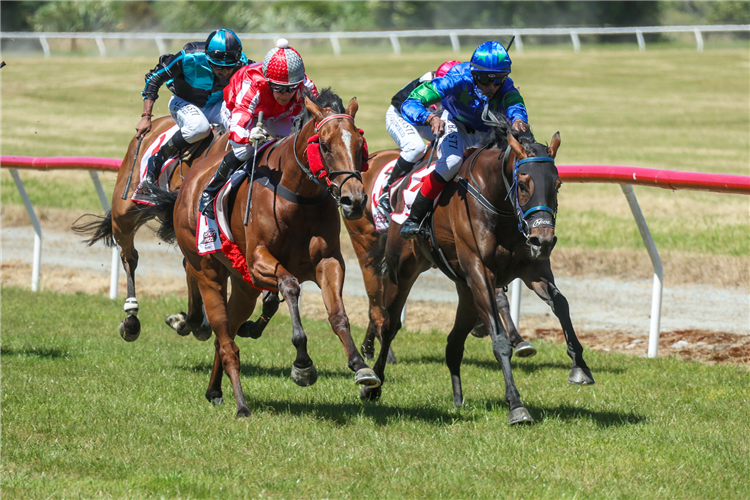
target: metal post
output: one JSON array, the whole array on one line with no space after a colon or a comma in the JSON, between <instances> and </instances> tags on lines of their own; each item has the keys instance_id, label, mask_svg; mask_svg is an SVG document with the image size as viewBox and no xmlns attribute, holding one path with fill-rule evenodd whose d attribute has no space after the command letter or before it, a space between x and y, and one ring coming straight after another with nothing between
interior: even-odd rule
<instances>
[{"instance_id":1,"label":"metal post","mask_svg":"<svg viewBox=\"0 0 750 500\"><path fill-rule=\"evenodd\" d=\"M636 30L636 35L640 51L645 51L645 41L641 30Z\"/></svg>"},{"instance_id":2,"label":"metal post","mask_svg":"<svg viewBox=\"0 0 750 500\"><path fill-rule=\"evenodd\" d=\"M514 32L516 48L516 52L520 53L523 52L523 45L520 33L518 32Z\"/></svg>"},{"instance_id":3,"label":"metal post","mask_svg":"<svg viewBox=\"0 0 750 500\"><path fill-rule=\"evenodd\" d=\"M31 289L35 292L39 290L39 284L42 244L42 232L40 224L24 186L16 169L10 169L10 173L13 178L19 193L23 201L27 212L30 218L35 231L34 252L33 258L32 279Z\"/></svg>"},{"instance_id":4,"label":"metal post","mask_svg":"<svg viewBox=\"0 0 750 500\"><path fill-rule=\"evenodd\" d=\"M400 44L397 36L395 35L390 35L390 40L395 54L400 54L401 52Z\"/></svg>"},{"instance_id":5,"label":"metal post","mask_svg":"<svg viewBox=\"0 0 750 500\"><path fill-rule=\"evenodd\" d=\"M164 54L166 53L166 49L165 44L162 37L156 35L155 40L160 54Z\"/></svg>"},{"instance_id":6,"label":"metal post","mask_svg":"<svg viewBox=\"0 0 750 500\"><path fill-rule=\"evenodd\" d=\"M517 278L512 281L510 288L511 297L510 298L510 310L511 318L514 324L519 329L520 311L521 302L522 280L519 278Z\"/></svg>"},{"instance_id":7,"label":"metal post","mask_svg":"<svg viewBox=\"0 0 750 500\"><path fill-rule=\"evenodd\" d=\"M575 52L580 52L580 43L579 38L577 32L571 30L570 35L574 49Z\"/></svg>"},{"instance_id":8,"label":"metal post","mask_svg":"<svg viewBox=\"0 0 750 500\"><path fill-rule=\"evenodd\" d=\"M40 35L39 40L41 45L43 49L45 55L45 59L51 57L51 53L49 45L46 39L46 37Z\"/></svg>"},{"instance_id":9,"label":"metal post","mask_svg":"<svg viewBox=\"0 0 750 500\"><path fill-rule=\"evenodd\" d=\"M694 31L695 36L697 45L697 51L699 52L703 52L703 42L702 35L700 30L696 28Z\"/></svg>"},{"instance_id":10,"label":"metal post","mask_svg":"<svg viewBox=\"0 0 750 500\"><path fill-rule=\"evenodd\" d=\"M621 184L621 188L627 199L652 263L654 270L654 275L648 349L648 358L657 357L660 332L660 319L662 298L663 280L663 267L657 250L645 220L639 206L633 190L632 185L625 184Z\"/></svg>"},{"instance_id":11,"label":"metal post","mask_svg":"<svg viewBox=\"0 0 750 500\"><path fill-rule=\"evenodd\" d=\"M337 37L331 35L330 39L334 53L335 56L340 56L341 54L341 49L339 41Z\"/></svg>"},{"instance_id":12,"label":"metal post","mask_svg":"<svg viewBox=\"0 0 750 500\"><path fill-rule=\"evenodd\" d=\"M113 299L117 298L118 289L119 271L120 266L119 259L119 251L117 246L115 246L112 251L110 283L110 291L109 298ZM97 192L101 205L105 212L111 209L102 186L97 171L91 171L89 172Z\"/></svg>"},{"instance_id":13,"label":"metal post","mask_svg":"<svg viewBox=\"0 0 750 500\"><path fill-rule=\"evenodd\" d=\"M452 33L448 36L450 36L451 43L453 51L453 52L457 52L456 53L460 51L460 45L458 37L456 33Z\"/></svg>"},{"instance_id":14,"label":"metal post","mask_svg":"<svg viewBox=\"0 0 750 500\"><path fill-rule=\"evenodd\" d=\"M100 37L96 37L95 39L100 52L100 57L106 57L106 48L104 44L103 39Z\"/></svg>"}]
</instances>

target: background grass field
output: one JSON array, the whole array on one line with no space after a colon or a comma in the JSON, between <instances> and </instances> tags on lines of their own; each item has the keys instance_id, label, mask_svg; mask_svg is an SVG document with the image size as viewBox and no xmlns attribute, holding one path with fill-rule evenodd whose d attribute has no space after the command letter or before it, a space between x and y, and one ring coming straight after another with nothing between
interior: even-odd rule
<instances>
[{"instance_id":1,"label":"background grass field","mask_svg":"<svg viewBox=\"0 0 750 500\"><path fill-rule=\"evenodd\" d=\"M389 369L381 404L361 404L339 344L327 324L304 319L311 352L322 377L313 388L299 389L288 378L293 355L288 317L278 315L260 341L241 339L243 384L253 416L240 422L234 418L234 401L225 379L226 406L214 408L203 399L213 354L211 345L171 334L158 316L185 309L184 297L139 298L143 309L160 313L142 316L144 336L128 345L113 332L122 315L120 302L89 295L64 295L3 288L0 403L2 422L0 485L3 498L155 498L292 498L500 498L750 498L750 374L746 367L708 366L668 359L645 359L586 351L598 385L582 389L566 384L569 361L561 345L540 343L536 358L514 360L516 383L537 424L532 427L508 428L501 376L487 341L469 338L463 372L466 405L460 412L453 409L442 333L400 333L396 343L401 363ZM614 164L750 175L750 53L746 44L697 53L693 47L649 47L645 53L617 48L543 49L513 54L514 78L525 99L537 139L547 142L558 129L563 139L559 164ZM73 57L33 58L8 55L2 73L2 155L122 157L140 114L143 74L156 63L156 57L102 59ZM747 275L750 227L747 196L634 188L660 251L693 257L685 267L720 258L745 267L734 272ZM356 124L365 130L372 151L393 146L382 121L391 96L399 87L456 54L434 52L417 54L304 55L309 75L320 87L331 86L346 100L356 95L361 105ZM621 191L614 185L565 184L561 192L557 252L642 249L642 244ZM36 207L79 213L101 211L86 172L21 173ZM21 203L8 173L1 172L3 216ZM165 115L169 93L164 89L155 109ZM108 175L105 189L110 193L115 176ZM365 331L355 327L352 336L360 340Z\"/></svg>"}]
</instances>

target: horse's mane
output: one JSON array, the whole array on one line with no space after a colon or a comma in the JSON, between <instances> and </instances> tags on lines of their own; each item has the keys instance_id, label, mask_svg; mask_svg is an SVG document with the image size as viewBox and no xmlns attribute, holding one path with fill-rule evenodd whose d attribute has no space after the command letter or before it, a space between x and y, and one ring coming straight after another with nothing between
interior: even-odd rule
<instances>
[{"instance_id":1,"label":"horse's mane","mask_svg":"<svg viewBox=\"0 0 750 500\"><path fill-rule=\"evenodd\" d=\"M303 87L303 96L308 98L313 101L316 105L322 108L331 108L337 113L345 113L345 110L342 99L329 87L322 89L316 98L307 87ZM294 129L298 130L314 116L305 108L303 112L294 119Z\"/></svg>"},{"instance_id":2,"label":"horse's mane","mask_svg":"<svg viewBox=\"0 0 750 500\"><path fill-rule=\"evenodd\" d=\"M492 117L492 121L485 121L485 123L491 127L491 133L490 138L486 141L486 145L491 146L495 146L499 149L503 149L507 148L508 144L507 136L509 132L522 144L527 153L534 154L533 147L536 142L530 127L528 131L519 131L512 129L511 124L504 114L497 113L490 110L489 113Z\"/></svg>"}]
</instances>

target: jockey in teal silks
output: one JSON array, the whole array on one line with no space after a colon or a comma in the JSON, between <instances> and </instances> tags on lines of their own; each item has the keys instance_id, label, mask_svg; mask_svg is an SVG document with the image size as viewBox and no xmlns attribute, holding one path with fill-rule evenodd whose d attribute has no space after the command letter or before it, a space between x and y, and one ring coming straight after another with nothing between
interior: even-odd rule
<instances>
[{"instance_id":1,"label":"jockey in teal silks","mask_svg":"<svg viewBox=\"0 0 750 500\"><path fill-rule=\"evenodd\" d=\"M410 240L418 234L421 222L432 207L435 199L449 181L455 177L461 165L464 151L468 148L478 146L485 142L490 128L481 118L485 107L494 112L503 112L515 130L529 131L527 111L523 99L508 76L511 71L511 60L505 48L499 42L489 41L481 44L474 52L470 62L454 66L445 76L422 84L413 91L401 106L401 114L413 125L429 125L436 137L440 135L436 148L438 158L435 169L425 180L411 208L411 213L402 226L400 235ZM441 117L427 110L429 106L440 102L444 110Z\"/></svg>"},{"instance_id":2,"label":"jockey in teal silks","mask_svg":"<svg viewBox=\"0 0 750 500\"><path fill-rule=\"evenodd\" d=\"M146 83L143 93L143 113L137 127L136 138L145 135L151 128L152 109L160 88L164 83L173 94L169 104L169 111L180 129L148 161L148 170L142 184L155 185L165 161L173 155L208 136L211 130L210 123L222 123L221 112L223 101L223 89L237 70L251 62L244 53L238 36L232 30L220 29L212 32L205 42L189 42L179 54L167 54L160 57L159 64L146 75Z\"/></svg>"}]
</instances>

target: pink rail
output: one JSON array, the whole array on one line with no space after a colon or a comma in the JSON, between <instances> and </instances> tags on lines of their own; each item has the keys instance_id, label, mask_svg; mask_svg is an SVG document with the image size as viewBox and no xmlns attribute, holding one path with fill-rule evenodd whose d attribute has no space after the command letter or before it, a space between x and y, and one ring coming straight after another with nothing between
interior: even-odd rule
<instances>
[{"instance_id":1,"label":"pink rail","mask_svg":"<svg viewBox=\"0 0 750 500\"><path fill-rule=\"evenodd\" d=\"M0 164L1 168L18 169L51 170L56 169L82 170L103 171L118 171L122 161L123 160L111 158L81 157L40 157L14 156L2 155L0 158Z\"/></svg>"}]
</instances>

